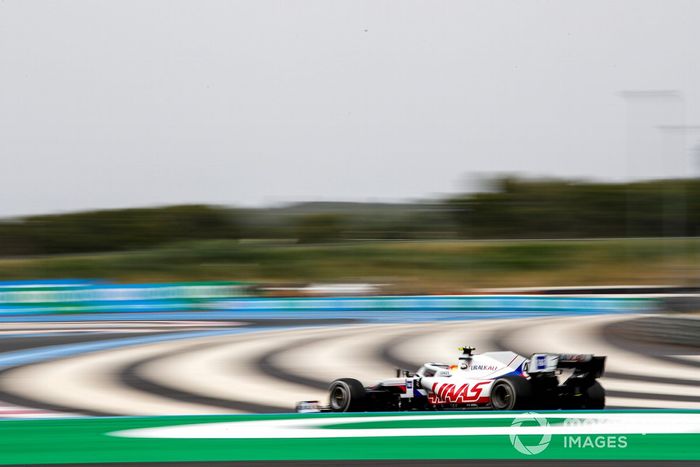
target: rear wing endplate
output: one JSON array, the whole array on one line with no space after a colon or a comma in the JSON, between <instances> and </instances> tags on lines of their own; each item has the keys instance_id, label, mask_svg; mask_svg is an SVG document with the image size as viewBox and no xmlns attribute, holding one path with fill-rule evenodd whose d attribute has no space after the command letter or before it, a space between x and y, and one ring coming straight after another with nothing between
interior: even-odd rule
<instances>
[{"instance_id":1,"label":"rear wing endplate","mask_svg":"<svg viewBox=\"0 0 700 467\"><path fill-rule=\"evenodd\" d=\"M544 373L553 372L558 369L573 369L575 373L581 375L586 374L594 378L598 378L602 376L604 371L606 357L589 354L549 354L539 353L532 355L528 368L528 373Z\"/></svg>"}]
</instances>

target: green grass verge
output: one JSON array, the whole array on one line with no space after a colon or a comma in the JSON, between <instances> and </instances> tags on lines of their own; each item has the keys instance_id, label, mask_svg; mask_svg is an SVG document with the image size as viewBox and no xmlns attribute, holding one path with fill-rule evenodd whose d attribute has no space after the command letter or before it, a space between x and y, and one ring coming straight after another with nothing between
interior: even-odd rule
<instances>
[{"instance_id":1,"label":"green grass verge","mask_svg":"<svg viewBox=\"0 0 700 467\"><path fill-rule=\"evenodd\" d=\"M399 415L389 423L373 419L377 414L358 414L214 416L120 417L46 420L0 421L0 464L16 464L29 465L39 463L218 461L289 460L432 459L625 459L648 460L700 460L699 434L685 432L632 434L616 433L605 430L592 437L606 442L606 447L585 446L583 442L573 446L560 435L552 435L545 450L533 455L526 455L516 449L507 431L498 434L462 435L429 434L431 430L443 428L502 426L505 430L513 422L510 417L493 424L483 420L453 417L448 412L446 420L431 419L431 414L419 415L420 419L403 422L401 418L410 414ZM313 418L316 429L337 434L340 430L363 428L351 437L335 437L277 438L273 436L248 439L236 438L201 438L129 437L113 436L114 432L133 429L224 422L269 421ZM419 427L428 430L421 435L401 436L391 431L363 437L362 429L385 429ZM697 417L698 411L646 411L652 418L655 413L673 417L674 413ZM536 446L543 439L542 435L520 435L524 445ZM368 422L342 425L344 419L359 417ZM559 411L550 420L550 424L561 424ZM213 428L218 433L227 433L227 428ZM618 441L624 435L624 446ZM617 441L610 445L611 436Z\"/></svg>"},{"instance_id":2,"label":"green grass verge","mask_svg":"<svg viewBox=\"0 0 700 467\"><path fill-rule=\"evenodd\" d=\"M0 260L0 280L77 277L110 279L127 282L184 280L234 280L280 282L322 281L326 282L363 281L395 284L398 290L417 292L459 292L472 287L620 284L682 284L700 276L700 239L644 239L545 241L453 241L352 243L325 245L303 245L252 243L233 241L204 241L179 244L149 250L115 253L7 259Z\"/></svg>"}]
</instances>

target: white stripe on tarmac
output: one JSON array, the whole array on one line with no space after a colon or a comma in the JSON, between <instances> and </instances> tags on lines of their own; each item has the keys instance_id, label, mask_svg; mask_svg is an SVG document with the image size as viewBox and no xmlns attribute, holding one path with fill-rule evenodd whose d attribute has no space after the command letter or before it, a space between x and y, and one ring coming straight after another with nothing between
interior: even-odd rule
<instances>
[{"instance_id":1,"label":"white stripe on tarmac","mask_svg":"<svg viewBox=\"0 0 700 467\"><path fill-rule=\"evenodd\" d=\"M408 332L415 332L420 329L430 329L428 324L409 324L407 325L392 325L366 326L317 332L319 340L305 343L288 351L273 356L270 361L276 366L290 373L329 383L338 378L355 378L368 385L373 384L381 379L391 378L395 376L395 368L378 358L379 347L389 340Z\"/></svg>"},{"instance_id":2,"label":"white stripe on tarmac","mask_svg":"<svg viewBox=\"0 0 700 467\"><path fill-rule=\"evenodd\" d=\"M439 323L428 328L425 333L414 335L409 339L397 345L391 352L403 359L421 364L425 362L438 362L451 364L456 362L459 353L458 346L471 346L476 348L476 353L490 352L496 350L491 347L491 340L494 333L514 328L518 328L527 324L539 321L542 318L525 318L523 319L503 319Z\"/></svg>"},{"instance_id":3,"label":"white stripe on tarmac","mask_svg":"<svg viewBox=\"0 0 700 467\"><path fill-rule=\"evenodd\" d=\"M608 315L606 316L593 316L554 318L525 324L509 334L507 340L514 347L532 352L591 353L607 356L606 371L650 376L696 380L699 387L698 372L686 366L658 360L611 345L601 337L600 328L609 324L637 317L639 315ZM607 398L606 404L613 406L684 408L699 408L700 404L695 402L654 400L653 394L677 395L698 395L692 386L626 380L603 377L600 381L605 389L611 391L624 391L650 395L648 399L612 397Z\"/></svg>"},{"instance_id":4,"label":"white stripe on tarmac","mask_svg":"<svg viewBox=\"0 0 700 467\"><path fill-rule=\"evenodd\" d=\"M293 409L295 401L312 399L322 396L322 393L306 387L285 382L267 376L260 372L255 363L261 354L278 345L292 342L305 336L307 332L318 331L298 331L296 332L267 332L246 336L230 336L230 342L223 343L193 350L189 352L165 357L144 365L139 370L139 375L161 385L202 396L239 401L255 404L282 407Z\"/></svg>"},{"instance_id":5,"label":"white stripe on tarmac","mask_svg":"<svg viewBox=\"0 0 700 467\"><path fill-rule=\"evenodd\" d=\"M685 360L692 364L695 364L700 363L700 355L699 355L677 354L679 355L670 355L670 356L681 360ZM698 339L700 339L700 336L698 336Z\"/></svg>"},{"instance_id":6,"label":"white stripe on tarmac","mask_svg":"<svg viewBox=\"0 0 700 467\"><path fill-rule=\"evenodd\" d=\"M271 356L272 363L293 374L328 382L338 377L355 377L368 385L394 376L393 368L377 358L377 353L391 339L408 336L392 350L401 359L418 362L431 361L455 362L459 345L475 345L478 353L486 352L494 333L505 332L514 347L532 352L592 353L608 356L607 370L642 375L699 380L697 371L681 365L659 361L612 346L599 337L599 327L621 319L629 319L635 315L558 317L427 323L336 326L200 338L186 341L164 342L94 353L15 369L7 372L0 383L0 389L35 400L92 411L137 415L228 413L232 410L174 400L155 394L150 394L123 386L117 376L119 371L130 363L154 356L159 358L140 367L140 375L161 385L203 396L290 409L300 400L327 400L326 391L288 382L263 373L256 365L261 356L279 348L291 350ZM646 399L608 397L608 405L636 407L699 408L699 403L654 400L652 394L683 395L693 394L694 387L659 383L649 383L605 378L602 382L606 389L650 394ZM292 346L310 338L299 347Z\"/></svg>"},{"instance_id":7,"label":"white stripe on tarmac","mask_svg":"<svg viewBox=\"0 0 700 467\"><path fill-rule=\"evenodd\" d=\"M671 378L678 378L695 380L700 388L700 376L697 370L681 364L658 361L641 354L625 350L610 344L601 337L599 328L612 323L634 318L640 315L599 315L593 316L554 318L524 327L509 335L508 342L515 347L530 352L575 353L592 353L598 355L608 355L605 371ZM641 386L645 383L637 383Z\"/></svg>"},{"instance_id":8,"label":"white stripe on tarmac","mask_svg":"<svg viewBox=\"0 0 700 467\"><path fill-rule=\"evenodd\" d=\"M434 358L427 361L440 361L448 363L454 361L457 341L477 347L477 352L486 352L494 349L489 348L491 338L494 332L504 332L512 336L517 336L518 342L511 337L511 341L532 351L563 351L570 342L569 334L580 332L580 328L571 323L572 318L568 317L561 320L556 326L571 328L566 331L551 328L545 329L549 336L544 337L537 334L537 330L541 330L547 326L552 318L532 318L513 320L497 320L472 322L460 322L425 334L412 337L395 348L394 352L401 355L405 359L419 362L422 356L429 355ZM621 398L608 398L608 405L617 405L645 407L690 408L700 408L700 403L679 401L662 401L653 399L653 394L675 395L679 396L698 395L697 391L692 386L624 380L605 377L600 380L607 391L624 391L649 394L649 399ZM657 374L657 367L664 367L665 363L644 357L643 376L653 376ZM627 368L618 348L606 347L603 354L608 356L607 365L610 369L610 362L622 362L623 368ZM579 348L570 352L592 353Z\"/></svg>"},{"instance_id":9,"label":"white stripe on tarmac","mask_svg":"<svg viewBox=\"0 0 700 467\"><path fill-rule=\"evenodd\" d=\"M660 383L652 383L641 381L626 380L604 377L599 380L606 390L611 391L623 391L644 394L658 394L682 396L693 396L700 397L700 392L696 387L683 385L679 385Z\"/></svg>"},{"instance_id":10,"label":"white stripe on tarmac","mask_svg":"<svg viewBox=\"0 0 700 467\"><path fill-rule=\"evenodd\" d=\"M283 410L293 409L297 402L303 400L327 400L327 392L282 380L262 373L256 363L262 356L275 350L290 347L302 340L321 336L331 338L320 342L318 347L312 344L310 349L301 346L302 353L290 352L297 361L289 360L284 349L278 356L296 371L301 366L308 368L310 377L330 382L337 377L349 377L346 365L357 360L363 352L359 348L363 346L365 341L383 341L385 336L397 331L394 324L343 326L331 328L267 332L229 337L230 342L215 346L197 349L187 353L163 358L144 365L138 373L143 377L162 385L198 395L261 405L277 407ZM357 376L369 376L368 383L392 376L391 367L377 363L374 353L364 352L364 363L375 365ZM419 325L412 324L401 326L405 329ZM356 347L348 348L350 342L355 342ZM359 369L364 365L352 366Z\"/></svg>"},{"instance_id":11,"label":"white stripe on tarmac","mask_svg":"<svg viewBox=\"0 0 700 467\"><path fill-rule=\"evenodd\" d=\"M93 353L81 356L22 367L6 372L0 382L0 389L23 397L56 405L89 411L129 415L230 413L232 411L207 406L176 401L157 395L136 390L122 385L118 378L119 371L134 361L167 352L175 351L197 343L199 338L187 342L173 341ZM187 378L187 374L180 374L180 378Z\"/></svg>"},{"instance_id":12,"label":"white stripe on tarmac","mask_svg":"<svg viewBox=\"0 0 700 467\"><path fill-rule=\"evenodd\" d=\"M670 401L654 399L640 399L632 398L610 397L606 397L606 406L615 407L629 407L651 409L655 408L660 409L700 409L700 403L681 401ZM605 386L605 383L601 383Z\"/></svg>"}]
</instances>

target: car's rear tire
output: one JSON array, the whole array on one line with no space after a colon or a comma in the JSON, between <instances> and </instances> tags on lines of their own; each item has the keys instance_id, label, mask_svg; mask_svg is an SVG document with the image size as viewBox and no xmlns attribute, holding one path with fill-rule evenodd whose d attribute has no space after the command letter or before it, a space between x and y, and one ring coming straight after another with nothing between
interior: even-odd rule
<instances>
[{"instance_id":1,"label":"car's rear tire","mask_svg":"<svg viewBox=\"0 0 700 467\"><path fill-rule=\"evenodd\" d=\"M605 408L605 398L606 400L605 390L599 382L595 381L584 387L575 387L569 390L562 398L560 408L574 410L601 410Z\"/></svg>"},{"instance_id":2,"label":"car's rear tire","mask_svg":"<svg viewBox=\"0 0 700 467\"><path fill-rule=\"evenodd\" d=\"M530 408L533 400L533 393L531 383L527 379L517 376L513 377L507 377L501 378L495 381L491 390L491 404L494 410L521 410Z\"/></svg>"},{"instance_id":3,"label":"car's rear tire","mask_svg":"<svg viewBox=\"0 0 700 467\"><path fill-rule=\"evenodd\" d=\"M329 388L329 405L331 410L335 412L358 412L366 410L367 397L365 388L360 381L350 378L341 378L332 382Z\"/></svg>"},{"instance_id":4,"label":"car's rear tire","mask_svg":"<svg viewBox=\"0 0 700 467\"><path fill-rule=\"evenodd\" d=\"M582 396L582 408L587 409L597 410L601 410L605 408L605 391L601 384L597 381L596 381L585 390Z\"/></svg>"}]
</instances>

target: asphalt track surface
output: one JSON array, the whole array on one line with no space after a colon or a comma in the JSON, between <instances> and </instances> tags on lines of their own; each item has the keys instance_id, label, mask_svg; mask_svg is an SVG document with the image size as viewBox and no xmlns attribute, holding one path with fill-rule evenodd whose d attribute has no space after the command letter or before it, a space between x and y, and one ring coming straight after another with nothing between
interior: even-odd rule
<instances>
[{"instance_id":1,"label":"asphalt track surface","mask_svg":"<svg viewBox=\"0 0 700 467\"><path fill-rule=\"evenodd\" d=\"M602 315L468 320L409 323L365 323L349 320L265 320L254 322L210 319L72 322L21 321L1 324L0 333L0 418L45 418L71 416L134 415L138 416L267 413L291 412L297 400L325 400L328 383L337 377L354 377L368 384L394 375L396 366L413 370L426 361L454 362L459 345L474 345L478 351L512 350L527 355L537 352L592 353L608 356L606 375L601 381L606 389L608 408L633 408L700 409L700 361L696 350L670 345L650 345L620 338L611 329L639 315ZM282 461L281 465L465 465L562 465L557 460L437 460L425 461ZM628 461L621 460L566 461L567 465L583 466L644 465L691 465L693 461ZM100 463L91 465L240 465L263 466L279 462L187 462L110 464Z\"/></svg>"},{"instance_id":2,"label":"asphalt track surface","mask_svg":"<svg viewBox=\"0 0 700 467\"><path fill-rule=\"evenodd\" d=\"M684 348L635 345L607 332L611 325L636 317L632 315L593 315L579 316L392 324L332 324L324 323L266 328L230 322L123 323L96 333L97 324L83 324L83 333L75 323L64 323L65 329L42 336L47 327L14 323L14 330L20 337L2 339L2 355L27 349L29 340L34 351L65 343L104 341L114 346L101 350L87 351L0 368L0 397L10 413L15 406L34 411L38 414L131 415L265 413L289 412L299 400L325 400L328 383L339 377L354 377L368 384L393 375L396 367L414 369L426 361L455 361L458 345L474 345L478 351L513 350L525 355L535 352L595 353L608 356L606 374L602 381L610 408L700 408L700 359ZM146 338L142 344L118 345L118 341L133 340L134 334Z\"/></svg>"}]
</instances>

